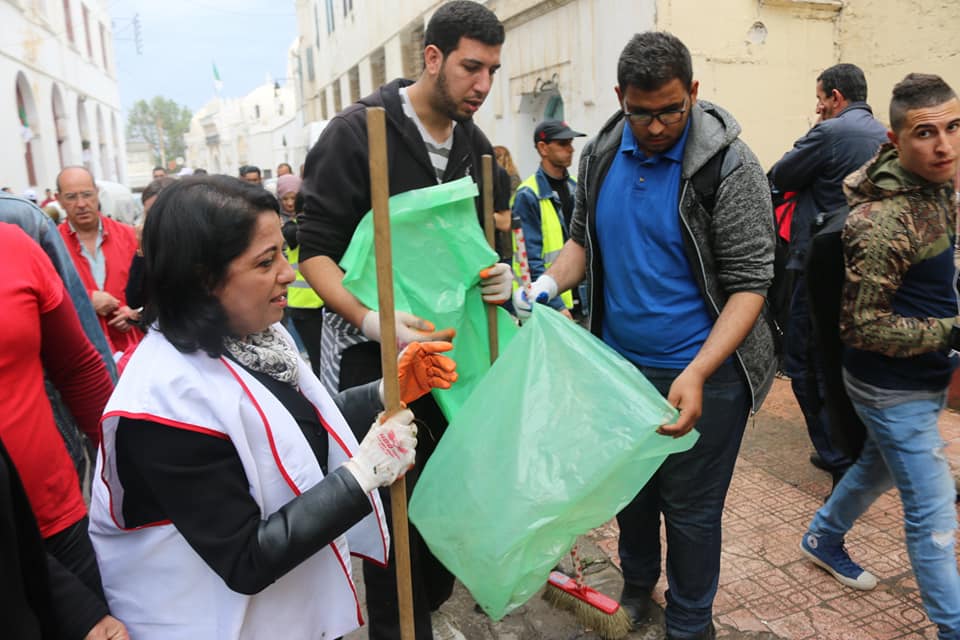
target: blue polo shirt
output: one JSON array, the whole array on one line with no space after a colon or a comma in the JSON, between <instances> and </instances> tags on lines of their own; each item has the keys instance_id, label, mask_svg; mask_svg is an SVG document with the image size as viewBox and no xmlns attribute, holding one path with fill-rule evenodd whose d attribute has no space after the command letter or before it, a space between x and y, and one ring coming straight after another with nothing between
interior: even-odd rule
<instances>
[{"instance_id":1,"label":"blue polo shirt","mask_svg":"<svg viewBox=\"0 0 960 640\"><path fill-rule=\"evenodd\" d=\"M604 276L602 337L607 344L636 365L680 370L688 365L702 346L713 325L704 300L696 284L684 250L678 206L682 159L689 131L689 119L684 133L674 146L665 152L648 157L639 149L630 127L625 125L620 146L602 185L597 204L596 225Z\"/></svg>"}]
</instances>

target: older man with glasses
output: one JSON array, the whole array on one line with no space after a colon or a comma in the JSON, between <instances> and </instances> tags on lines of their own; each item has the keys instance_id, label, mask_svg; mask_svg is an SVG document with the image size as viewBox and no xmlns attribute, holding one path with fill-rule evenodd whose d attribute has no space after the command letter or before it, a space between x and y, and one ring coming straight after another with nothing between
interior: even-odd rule
<instances>
[{"instance_id":1,"label":"older man with glasses","mask_svg":"<svg viewBox=\"0 0 960 640\"><path fill-rule=\"evenodd\" d=\"M680 437L696 427L700 438L689 451L671 455L619 516L619 550L625 585L621 603L637 624L646 620L651 609L651 593L661 574L660 528L661 514L666 525L666 638L713 639L712 606L719 578L723 505L748 416L759 408L776 372L771 326L759 317L773 273L774 234L769 186L756 157L739 138L740 127L728 111L697 98L698 82L693 79L691 56L684 43L666 32L647 32L634 36L619 57L616 95L621 108L582 152L571 236L554 263L532 286L533 299L543 302L576 285L587 275L590 288L589 329L636 366L679 411L679 419L658 429L664 437ZM532 307L520 292L513 297L519 313Z\"/></svg>"},{"instance_id":2,"label":"older man with glasses","mask_svg":"<svg viewBox=\"0 0 960 640\"><path fill-rule=\"evenodd\" d=\"M99 209L99 196L92 174L84 167L65 167L57 177L57 200L66 212L67 219L58 228L94 307L113 354L123 352L137 344L143 335L135 324L139 319L139 314L127 305L125 291L131 263L138 246L135 228L102 215Z\"/></svg>"}]
</instances>

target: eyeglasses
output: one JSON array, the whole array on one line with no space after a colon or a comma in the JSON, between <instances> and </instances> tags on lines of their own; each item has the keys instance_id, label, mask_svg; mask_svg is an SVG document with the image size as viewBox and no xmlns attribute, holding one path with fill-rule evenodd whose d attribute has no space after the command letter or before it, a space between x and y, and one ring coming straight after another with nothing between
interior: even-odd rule
<instances>
[{"instance_id":1,"label":"eyeglasses","mask_svg":"<svg viewBox=\"0 0 960 640\"><path fill-rule=\"evenodd\" d=\"M623 103L624 115L629 119L631 123L643 126L649 126L655 118L662 124L666 126L679 123L683 119L683 115L687 110L687 99L685 98L683 103L683 107L679 109L673 109L656 112L638 111L633 112L629 111L625 102Z\"/></svg>"},{"instance_id":2,"label":"eyeglasses","mask_svg":"<svg viewBox=\"0 0 960 640\"><path fill-rule=\"evenodd\" d=\"M84 192L74 193L72 192L63 194L61 196L65 201L70 202L74 202L80 199L86 200L90 200L94 198L97 194L93 191L82 191Z\"/></svg>"}]
</instances>

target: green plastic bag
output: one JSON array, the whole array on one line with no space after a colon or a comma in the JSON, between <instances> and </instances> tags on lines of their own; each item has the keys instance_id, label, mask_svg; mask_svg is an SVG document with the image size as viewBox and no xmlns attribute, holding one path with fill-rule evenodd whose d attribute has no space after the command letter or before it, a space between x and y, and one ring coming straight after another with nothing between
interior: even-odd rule
<instances>
[{"instance_id":1,"label":"green plastic bag","mask_svg":"<svg viewBox=\"0 0 960 640\"><path fill-rule=\"evenodd\" d=\"M433 395L449 421L471 393L473 387L490 368L486 313L479 286L481 270L495 264L499 258L489 246L478 223L475 202L477 187L470 177L455 181L399 194L389 199L393 264L395 307L433 322L438 329L453 327L457 330L450 356L457 362L458 380L449 390L434 390ZM371 309L378 309L372 213L368 212L356 229L348 249L340 263L345 272L343 284L358 300ZM518 330L511 317L504 309L498 309L499 346L502 351Z\"/></svg>"},{"instance_id":2,"label":"green plastic bag","mask_svg":"<svg viewBox=\"0 0 960 640\"><path fill-rule=\"evenodd\" d=\"M497 620L527 600L543 586L552 568L571 548L578 536L608 521L634 497L669 454L691 448L699 436L694 430L679 440L655 434L656 427L676 421L677 413L635 367L591 334L547 306L537 305L531 320L525 324L453 420L420 477L410 503L409 514L432 551L467 588L490 617Z\"/></svg>"}]
</instances>

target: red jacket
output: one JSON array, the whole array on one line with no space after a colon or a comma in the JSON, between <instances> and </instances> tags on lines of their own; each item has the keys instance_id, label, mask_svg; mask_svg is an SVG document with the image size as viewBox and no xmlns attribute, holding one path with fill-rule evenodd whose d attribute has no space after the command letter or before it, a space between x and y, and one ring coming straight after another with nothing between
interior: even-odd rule
<instances>
[{"instance_id":1,"label":"red jacket","mask_svg":"<svg viewBox=\"0 0 960 640\"><path fill-rule=\"evenodd\" d=\"M125 289L132 260L137 248L136 232L133 227L116 221L100 214L103 232L103 239L101 247L105 260L105 277L103 290L119 300L122 307L126 305ZM81 242L68 222L63 222L58 228L89 295L98 290L89 262L83 254ZM124 333L107 326L108 317L99 316L100 324L110 344L113 353L122 352L136 345L143 337L142 332L135 327Z\"/></svg>"}]
</instances>

